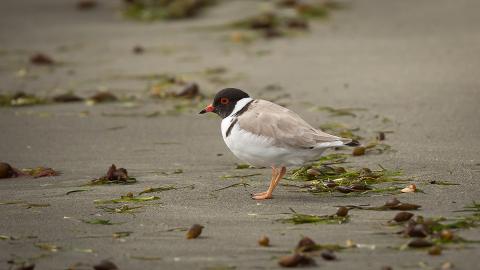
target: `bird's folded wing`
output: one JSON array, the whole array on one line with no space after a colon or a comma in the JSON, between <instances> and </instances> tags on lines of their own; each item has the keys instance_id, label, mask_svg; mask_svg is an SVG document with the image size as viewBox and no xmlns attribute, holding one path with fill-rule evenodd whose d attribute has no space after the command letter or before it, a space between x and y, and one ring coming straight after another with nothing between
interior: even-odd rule
<instances>
[{"instance_id":1,"label":"bird's folded wing","mask_svg":"<svg viewBox=\"0 0 480 270\"><path fill-rule=\"evenodd\" d=\"M299 148L314 148L319 146L319 144L338 141L343 141L347 142L350 140L328 134L314 128L296 114L288 109L271 102L263 100L256 100L247 108L249 109L238 117L238 125L243 129L254 134L267 137L272 139L274 144L278 146L284 146Z\"/></svg>"}]
</instances>

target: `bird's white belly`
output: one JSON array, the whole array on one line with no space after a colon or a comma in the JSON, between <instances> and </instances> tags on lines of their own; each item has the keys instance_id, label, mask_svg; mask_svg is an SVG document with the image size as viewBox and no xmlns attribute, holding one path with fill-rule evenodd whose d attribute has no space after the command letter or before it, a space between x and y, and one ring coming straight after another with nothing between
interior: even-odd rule
<instances>
[{"instance_id":1,"label":"bird's white belly","mask_svg":"<svg viewBox=\"0 0 480 270\"><path fill-rule=\"evenodd\" d=\"M319 157L323 151L308 149L296 149L279 147L273 144L273 139L263 136L259 136L239 128L237 123L230 131L229 137L225 135L231 123L232 120L229 116L222 121L221 130L225 143L236 157L255 166L263 166L267 167L271 166L280 167L278 166L300 165Z\"/></svg>"}]
</instances>

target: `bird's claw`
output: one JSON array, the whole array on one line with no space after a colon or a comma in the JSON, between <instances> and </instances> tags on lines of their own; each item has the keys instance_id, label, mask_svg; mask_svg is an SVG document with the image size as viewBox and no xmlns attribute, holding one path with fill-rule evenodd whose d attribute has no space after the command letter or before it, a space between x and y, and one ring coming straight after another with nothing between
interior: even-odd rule
<instances>
[{"instance_id":1,"label":"bird's claw","mask_svg":"<svg viewBox=\"0 0 480 270\"><path fill-rule=\"evenodd\" d=\"M258 193L253 195L252 198L252 199L257 200L261 200L270 199L272 198L272 194L268 194L267 192L261 192L263 193Z\"/></svg>"}]
</instances>

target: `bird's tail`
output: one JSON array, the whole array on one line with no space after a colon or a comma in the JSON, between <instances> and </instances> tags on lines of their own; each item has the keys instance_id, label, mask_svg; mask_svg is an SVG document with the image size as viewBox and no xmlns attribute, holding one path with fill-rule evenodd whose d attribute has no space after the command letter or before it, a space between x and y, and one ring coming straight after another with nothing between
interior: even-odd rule
<instances>
[{"instance_id":1,"label":"bird's tail","mask_svg":"<svg viewBox=\"0 0 480 270\"><path fill-rule=\"evenodd\" d=\"M346 143L343 144L347 146L353 146L351 147L357 146L361 145L360 144L357 140L352 139L350 142Z\"/></svg>"}]
</instances>

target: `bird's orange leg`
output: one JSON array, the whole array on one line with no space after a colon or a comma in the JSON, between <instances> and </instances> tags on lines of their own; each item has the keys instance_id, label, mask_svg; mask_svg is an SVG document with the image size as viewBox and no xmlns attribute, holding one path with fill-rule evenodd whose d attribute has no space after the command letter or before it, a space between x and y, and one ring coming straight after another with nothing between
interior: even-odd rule
<instances>
[{"instance_id":1,"label":"bird's orange leg","mask_svg":"<svg viewBox=\"0 0 480 270\"><path fill-rule=\"evenodd\" d=\"M272 167L273 171L275 171L276 172L272 172L272 179L270 183L270 185L268 189L265 193L253 196L253 199L259 200L270 199L272 198L272 195L273 191L280 180L284 175L286 171L286 167L282 167L280 171L277 171L277 169Z\"/></svg>"},{"instance_id":2,"label":"bird's orange leg","mask_svg":"<svg viewBox=\"0 0 480 270\"><path fill-rule=\"evenodd\" d=\"M278 173L275 167L272 166L271 169L272 167L272 175L269 188L270 190L270 188L273 184L275 180ZM253 194L252 198L256 196L263 196L268 193L267 192L266 190L265 192L255 193Z\"/></svg>"},{"instance_id":3,"label":"bird's orange leg","mask_svg":"<svg viewBox=\"0 0 480 270\"><path fill-rule=\"evenodd\" d=\"M275 189L279 182L283 177L286 173L286 167L281 167L281 169L278 176L275 181L274 184L273 190L274 189Z\"/></svg>"}]
</instances>

